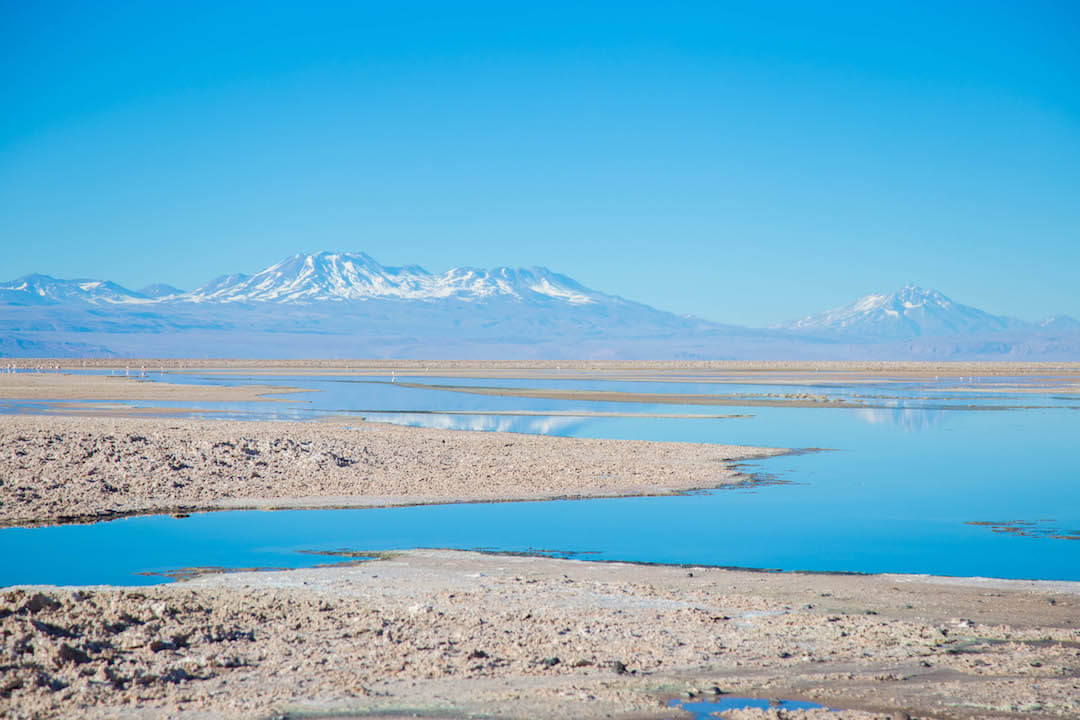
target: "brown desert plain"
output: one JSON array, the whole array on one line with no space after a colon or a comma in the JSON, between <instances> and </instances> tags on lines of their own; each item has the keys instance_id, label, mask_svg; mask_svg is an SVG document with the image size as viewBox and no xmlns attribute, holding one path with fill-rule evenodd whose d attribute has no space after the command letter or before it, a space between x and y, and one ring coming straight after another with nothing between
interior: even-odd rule
<instances>
[{"instance_id":1,"label":"brown desert plain","mask_svg":"<svg viewBox=\"0 0 1080 720\"><path fill-rule=\"evenodd\" d=\"M373 559L301 570L204 573L150 587L0 587L0 716L7 718L207 718L394 717L465 718L683 718L690 714L671 704L741 697L811 701L829 709L743 709L724 712L723 718L981 719L1080 718L1080 583L898 575L815 574L602 562L429 549L375 554ZM11 527L103 520L127 515L245 508L368 507L416 504L669 494L751 481L734 464L785 452L784 448L584 439L412 428L356 421L270 422L199 419L153 402L294 402L304 395L276 385L177 385L118 375L69 375L70 369L135 367L161 371L261 375L401 373L445 378L602 377L762 385L762 393L729 404L832 405L827 385L931 377L1001 377L997 392L1077 394L1080 364L516 363L69 360L20 361L20 366L52 366L51 373L0 374L0 403L7 400L10 414L0 415L0 524ZM795 383L821 387L798 396L769 392L768 386Z\"/></svg>"}]
</instances>

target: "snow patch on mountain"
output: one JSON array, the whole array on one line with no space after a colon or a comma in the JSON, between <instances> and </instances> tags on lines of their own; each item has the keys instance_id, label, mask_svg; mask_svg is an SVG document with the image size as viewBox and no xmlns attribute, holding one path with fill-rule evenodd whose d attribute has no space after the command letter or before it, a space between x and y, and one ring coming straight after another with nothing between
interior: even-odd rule
<instances>
[{"instance_id":1,"label":"snow patch on mountain","mask_svg":"<svg viewBox=\"0 0 1080 720\"><path fill-rule=\"evenodd\" d=\"M321 253L294 255L255 274L225 274L188 293L167 285L153 285L134 292L108 281L89 279L65 280L34 274L0 285L0 355L87 354L99 353L268 357L428 357L435 353L446 357L638 359L955 359L1074 360L1080 356L1080 321L1061 315L1034 324L994 315L955 302L936 291L909 286L890 294L873 293L845 306L804 318L780 329L741 328L673 314L587 288L571 278L540 267L456 268L433 274L418 266L385 267L363 253Z\"/></svg>"},{"instance_id":2,"label":"snow patch on mountain","mask_svg":"<svg viewBox=\"0 0 1080 720\"><path fill-rule=\"evenodd\" d=\"M433 274L416 265L399 267L383 266L365 253L320 252L313 254L296 254L254 275L223 276L190 293L172 299L195 302L279 302L363 301L373 299L391 299L421 301L452 299L470 302L502 296L523 300L551 299L575 305L589 304L608 297L585 288L569 278L542 268L516 269L504 267L491 270L471 268L454 268L440 274Z\"/></svg>"},{"instance_id":3,"label":"snow patch on mountain","mask_svg":"<svg viewBox=\"0 0 1080 720\"><path fill-rule=\"evenodd\" d=\"M34 273L0 285L0 302L19 305L60 304L74 302L98 304L145 303L153 301L138 293L129 290L113 282L89 279L64 280L42 274Z\"/></svg>"},{"instance_id":4,"label":"snow patch on mountain","mask_svg":"<svg viewBox=\"0 0 1080 720\"><path fill-rule=\"evenodd\" d=\"M925 336L967 335L978 333L990 333L1019 328L1027 324L1014 319L990 314L976 308L957 303L936 290L909 285L891 294L868 294L847 305L803 318L779 327L801 333L857 335L879 338L907 338Z\"/></svg>"},{"instance_id":5,"label":"snow patch on mountain","mask_svg":"<svg viewBox=\"0 0 1080 720\"><path fill-rule=\"evenodd\" d=\"M149 286L136 293L106 280L62 280L43 275L30 275L0 286L0 302L10 305L69 303L109 304L218 303L284 303L361 302L371 300L390 300L432 302L451 300L471 303L496 299L504 299L541 306L560 305L576 307L598 304L627 304L623 299L592 290L566 276L541 267L521 268L500 267L489 270L459 266L442 273L431 273L417 265L385 266L363 253L325 252L296 254L252 275L236 274L222 275L189 293L162 283Z\"/></svg>"}]
</instances>

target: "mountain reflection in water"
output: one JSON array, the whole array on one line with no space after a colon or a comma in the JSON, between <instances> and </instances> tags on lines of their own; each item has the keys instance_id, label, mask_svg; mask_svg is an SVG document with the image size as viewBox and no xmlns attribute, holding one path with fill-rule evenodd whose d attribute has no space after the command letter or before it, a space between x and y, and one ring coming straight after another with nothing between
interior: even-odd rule
<instances>
[{"instance_id":1,"label":"mountain reflection in water","mask_svg":"<svg viewBox=\"0 0 1080 720\"><path fill-rule=\"evenodd\" d=\"M901 427L907 432L914 432L924 430L944 424L947 410L897 407L892 409L874 408L861 408L856 410L856 416L865 423L876 425L891 425Z\"/></svg>"},{"instance_id":2,"label":"mountain reflection in water","mask_svg":"<svg viewBox=\"0 0 1080 720\"><path fill-rule=\"evenodd\" d=\"M583 419L576 417L453 414L433 413L374 413L363 416L368 422L381 422L409 426L453 430L491 431L550 435L559 435L570 434L575 427L582 425Z\"/></svg>"}]
</instances>

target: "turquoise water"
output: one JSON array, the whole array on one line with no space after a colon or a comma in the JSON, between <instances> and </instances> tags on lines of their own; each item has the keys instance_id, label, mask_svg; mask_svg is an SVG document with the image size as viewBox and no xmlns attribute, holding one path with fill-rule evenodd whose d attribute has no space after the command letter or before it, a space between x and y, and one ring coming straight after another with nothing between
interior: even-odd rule
<instances>
[{"instance_id":1,"label":"turquoise water","mask_svg":"<svg viewBox=\"0 0 1080 720\"><path fill-rule=\"evenodd\" d=\"M729 696L717 696L713 700L688 702L674 700L669 703L669 707L678 707L692 714L696 720L707 720L718 717L720 713L730 710L752 708L760 709L793 710L827 709L822 705L811 702L778 699L774 700Z\"/></svg>"},{"instance_id":2,"label":"turquoise water","mask_svg":"<svg viewBox=\"0 0 1080 720\"><path fill-rule=\"evenodd\" d=\"M0 585L24 583L143 583L163 581L161 576L135 574L198 566L243 567L300 567L334 560L297 551L374 550L432 547L537 552L602 560L703 564L791 570L920 573L1080 581L1080 411L1071 408L1076 399L1009 395L980 396L975 404L1013 409L970 410L971 398L924 386L858 386L841 392L886 395L876 408L729 407L580 402L481 396L341 378L260 378L252 380L318 388L282 411L279 403L236 404L222 408L238 418L269 412L299 418L345 413L408 424L534 432L566 436L669 440L821 449L748 464L768 483L674 497L459 505L385 509L202 513L187 518L141 517L82 526L0 530ZM668 383L646 384L590 380L591 389L625 389L636 392L821 392L812 388ZM495 415L483 411L693 413L692 418ZM501 379L490 384L521 387L538 385ZM462 384L461 379L421 379L427 382ZM206 383L205 377L167 379ZM738 414L744 417L705 417L714 414Z\"/></svg>"}]
</instances>

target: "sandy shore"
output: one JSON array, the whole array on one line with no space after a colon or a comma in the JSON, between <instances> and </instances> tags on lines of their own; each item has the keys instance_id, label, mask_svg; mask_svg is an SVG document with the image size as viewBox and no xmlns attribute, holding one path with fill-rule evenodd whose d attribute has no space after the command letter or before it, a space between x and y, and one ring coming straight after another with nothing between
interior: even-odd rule
<instances>
[{"instance_id":1,"label":"sandy shore","mask_svg":"<svg viewBox=\"0 0 1080 720\"><path fill-rule=\"evenodd\" d=\"M959 581L911 576L847 576L776 574L482 555L447 551L413 551L350 567L206 576L176 585L134 589L16 589L0 593L0 713L7 717L189 717L264 718L297 711L337 712L404 711L511 718L682 717L664 706L669 698L710 700L715 690L739 696L797 698L847 710L838 716L822 713L767 715L773 718L1074 718L1080 716L1080 583ZM752 712L727 717L766 717Z\"/></svg>"},{"instance_id":2,"label":"sandy shore","mask_svg":"<svg viewBox=\"0 0 1080 720\"><path fill-rule=\"evenodd\" d=\"M734 461L777 455L783 450L703 444L580 439L427 429L361 422L353 424L185 420L154 418L103 418L0 415L0 525L95 519L126 514L229 508L360 507L457 502L664 494L744 482L749 479L731 466Z\"/></svg>"},{"instance_id":3,"label":"sandy shore","mask_svg":"<svg viewBox=\"0 0 1080 720\"><path fill-rule=\"evenodd\" d=\"M267 395L284 395L308 392L293 387L263 385L229 386L186 384L171 384L167 382L149 382L136 377L93 375L71 375L64 373L0 373L0 399L20 400L89 401L145 401L222 402L286 401L290 398L272 398ZM168 380L167 376L158 375L159 379Z\"/></svg>"}]
</instances>

